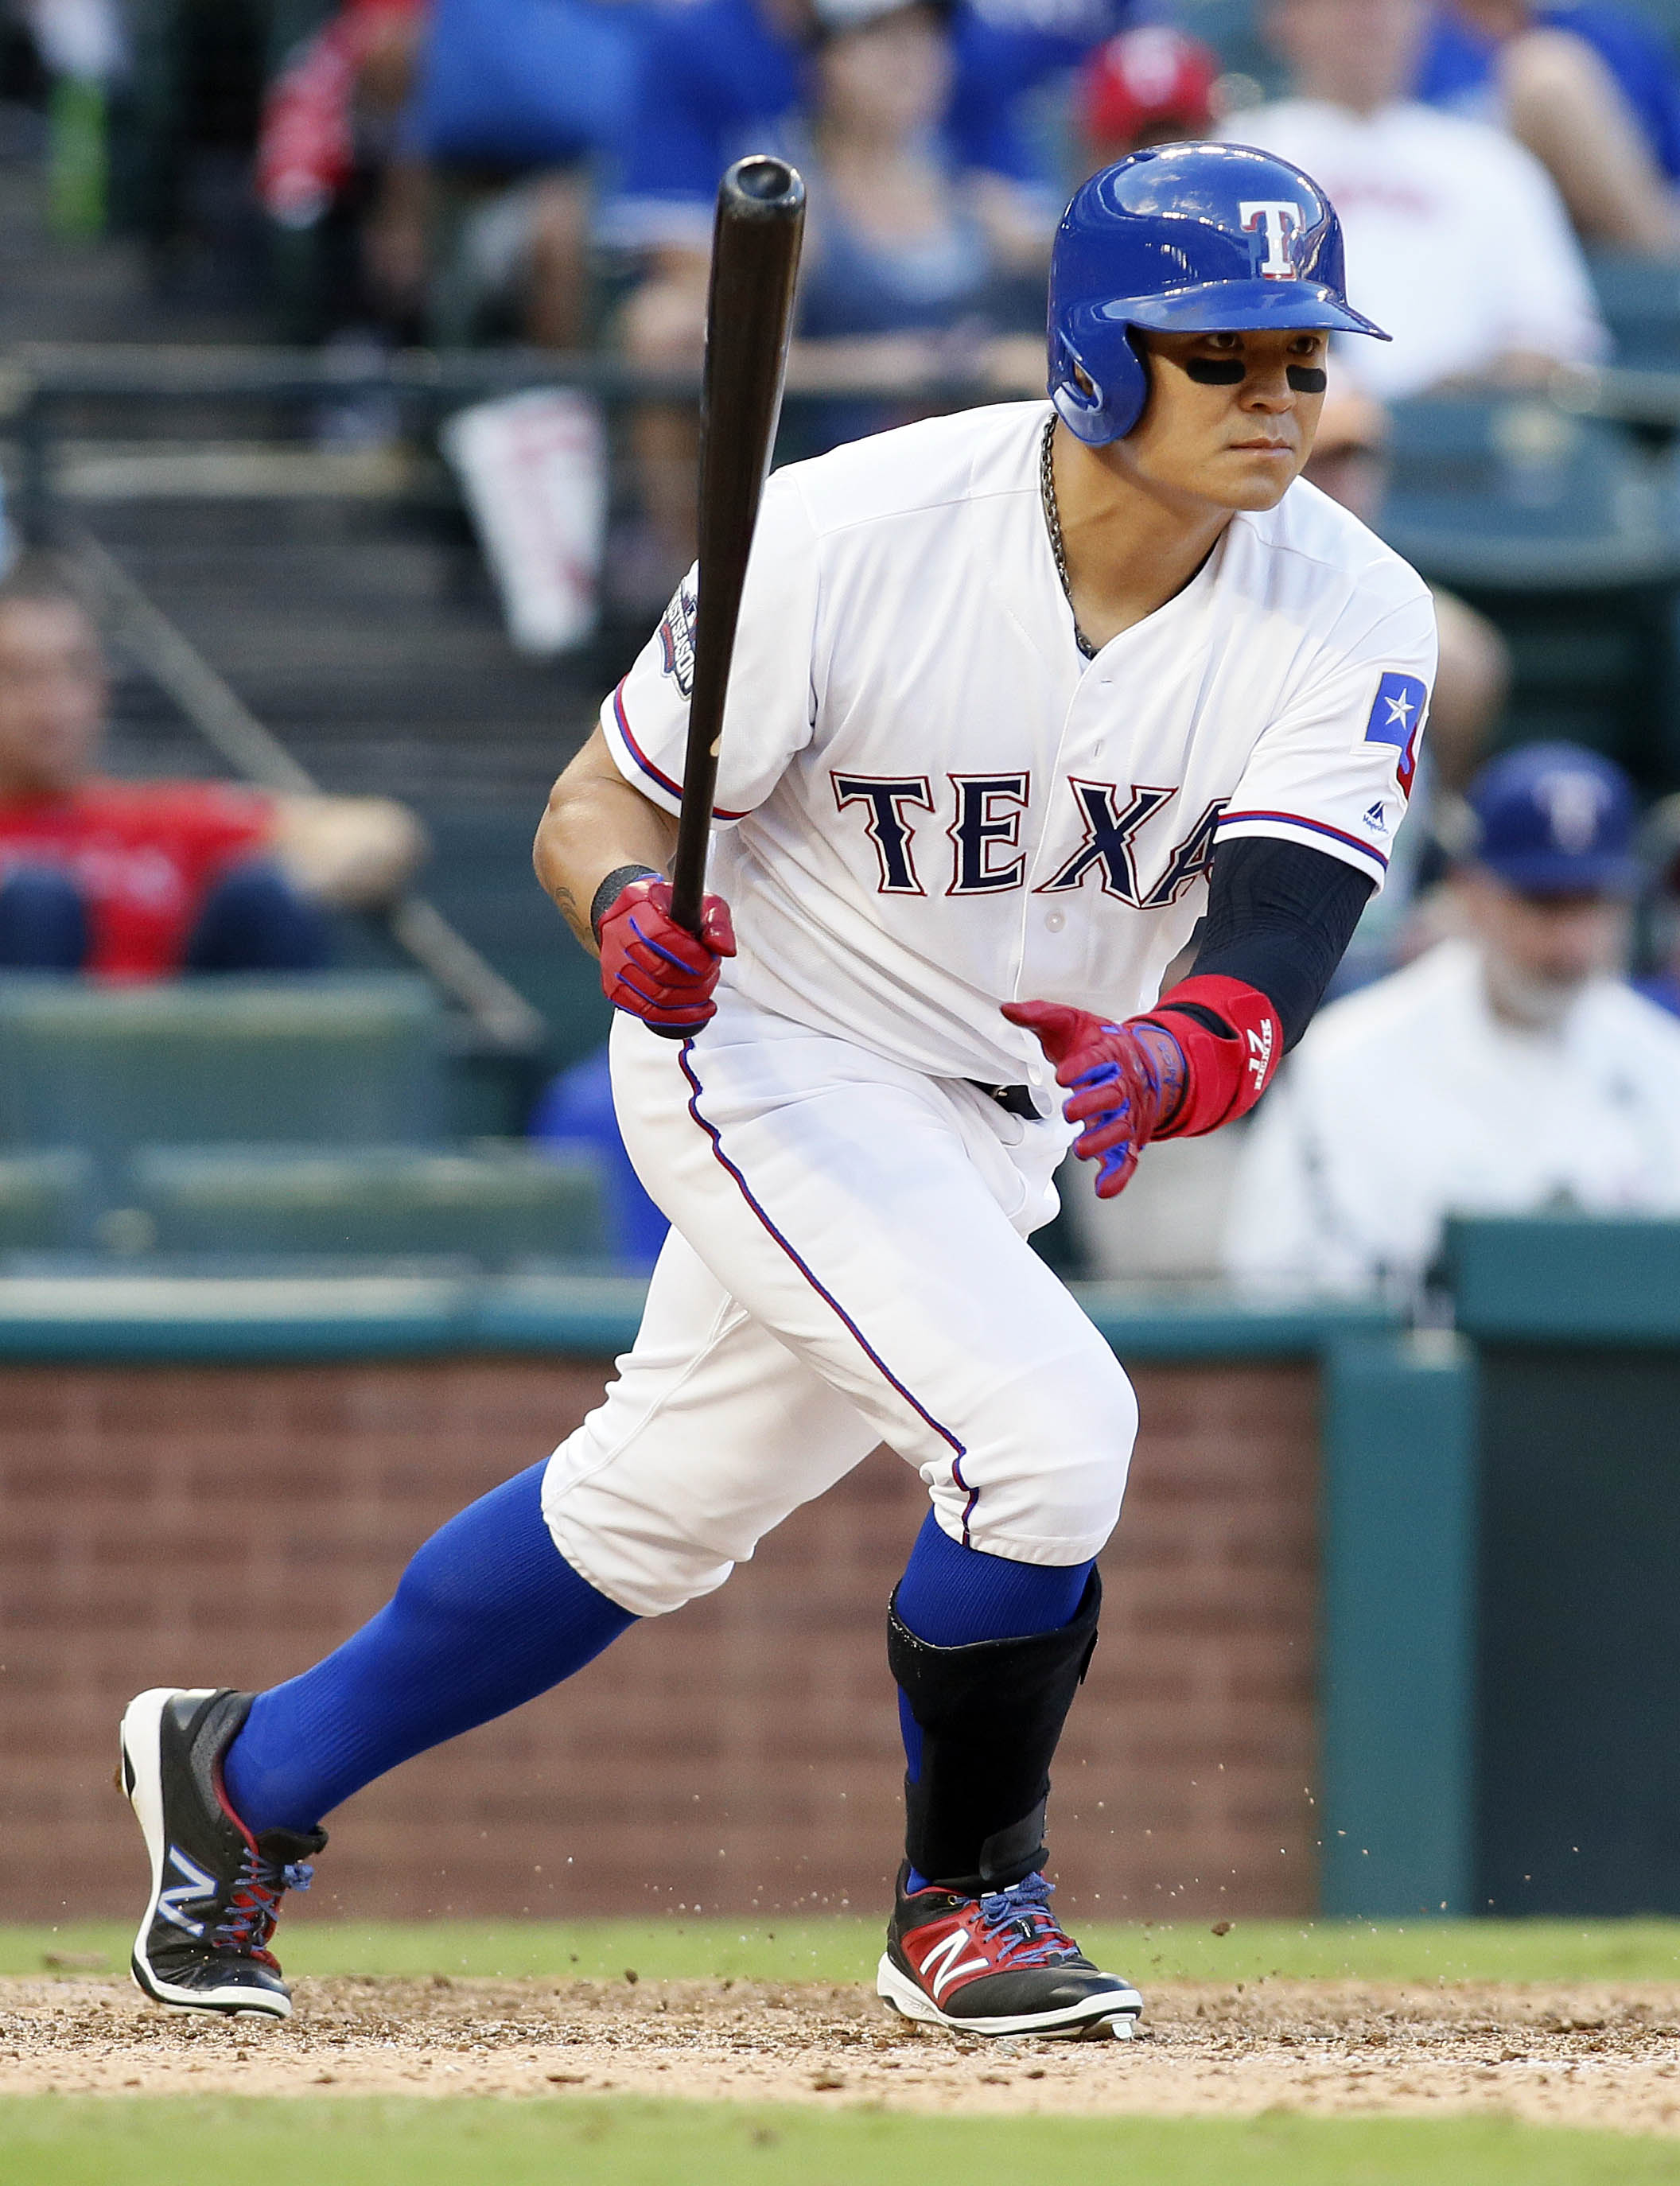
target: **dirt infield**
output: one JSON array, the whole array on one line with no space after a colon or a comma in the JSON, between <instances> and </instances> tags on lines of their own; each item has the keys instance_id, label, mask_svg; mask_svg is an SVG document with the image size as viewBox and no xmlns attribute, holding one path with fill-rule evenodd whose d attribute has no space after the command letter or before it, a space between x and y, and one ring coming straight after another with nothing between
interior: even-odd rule
<instances>
[{"instance_id":1,"label":"dirt infield","mask_svg":"<svg viewBox=\"0 0 1680 2186\"><path fill-rule=\"evenodd\" d=\"M59 2093L521 2094L563 2097L572 2089L943 2111L1251 2115L1279 2109L1321 2114L1497 2111L1532 2122L1680 2135L1680 1987L1589 1987L1557 1992L1480 1985L1433 1987L1261 1981L1245 1988L1179 1986L1151 1991L1143 2031L1134 2043L960 2042L898 2021L864 1988L631 1981L620 1983L347 1979L300 1982L296 2015L286 2025L165 2014L115 1976L0 1981L0 2094Z\"/></svg>"}]
</instances>

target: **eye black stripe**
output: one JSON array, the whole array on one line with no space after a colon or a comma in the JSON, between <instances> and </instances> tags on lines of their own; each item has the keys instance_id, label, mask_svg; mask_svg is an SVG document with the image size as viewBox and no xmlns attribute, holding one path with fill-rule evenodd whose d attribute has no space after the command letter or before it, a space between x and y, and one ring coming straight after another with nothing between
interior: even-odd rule
<instances>
[{"instance_id":1,"label":"eye black stripe","mask_svg":"<svg viewBox=\"0 0 1680 2186\"><path fill-rule=\"evenodd\" d=\"M1286 381L1293 391L1308 394L1323 394L1327 389L1327 373L1324 369L1314 367L1292 365L1286 367Z\"/></svg>"},{"instance_id":2,"label":"eye black stripe","mask_svg":"<svg viewBox=\"0 0 1680 2186\"><path fill-rule=\"evenodd\" d=\"M1246 367L1242 360L1235 358L1192 358L1186 361L1183 368L1190 378L1201 384L1218 385L1234 385L1240 384L1246 375Z\"/></svg>"}]
</instances>

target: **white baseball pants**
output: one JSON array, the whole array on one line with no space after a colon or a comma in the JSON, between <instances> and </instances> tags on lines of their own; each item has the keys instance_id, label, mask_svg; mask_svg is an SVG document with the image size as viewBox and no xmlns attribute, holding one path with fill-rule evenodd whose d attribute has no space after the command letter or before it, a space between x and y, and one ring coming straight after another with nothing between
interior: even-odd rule
<instances>
[{"instance_id":1,"label":"white baseball pants","mask_svg":"<svg viewBox=\"0 0 1680 2186\"><path fill-rule=\"evenodd\" d=\"M1067 1140L1061 1122L1023 1121L963 1081L934 1081L854 1045L759 1012L724 994L715 1018L690 1043L668 1042L620 1015L611 1043L615 1100L626 1146L647 1190L675 1225L653 1276L641 1331L601 1405L552 1456L545 1476L543 1511L560 1553L598 1591L640 1617L665 1613L716 1588L789 1511L820 1494L883 1441L920 1471L943 1530L979 1550L1034 1565L1075 1565L1097 1554L1117 1519L1137 1420L1132 1387L1108 1347L1025 1240L1056 1209L1052 1178Z\"/></svg>"}]
</instances>

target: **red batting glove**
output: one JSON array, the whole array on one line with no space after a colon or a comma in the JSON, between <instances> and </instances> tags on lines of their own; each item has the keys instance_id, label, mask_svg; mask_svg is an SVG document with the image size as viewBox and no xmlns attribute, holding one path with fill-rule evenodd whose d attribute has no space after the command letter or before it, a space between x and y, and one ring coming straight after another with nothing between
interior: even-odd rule
<instances>
[{"instance_id":1,"label":"red batting glove","mask_svg":"<svg viewBox=\"0 0 1680 2186\"><path fill-rule=\"evenodd\" d=\"M598 926L602 989L612 1004L660 1030L684 1034L697 1031L715 1012L713 994L720 976L721 959L736 954L730 910L723 898L708 894L703 900L701 937L696 938L670 918L671 886L666 879L649 875L627 883L602 916Z\"/></svg>"},{"instance_id":2,"label":"red batting glove","mask_svg":"<svg viewBox=\"0 0 1680 2186\"><path fill-rule=\"evenodd\" d=\"M1005 1019L1032 1032L1056 1069L1057 1084L1074 1090L1062 1108L1066 1120L1086 1126L1072 1147L1078 1157L1100 1163L1095 1190L1098 1197L1109 1199L1123 1191L1136 1169L1141 1149L1174 1118L1184 1098L1188 1073L1184 1051L1172 1034L1156 1023L1135 1019L1119 1025L1079 1008L1039 1001L1003 1006Z\"/></svg>"}]
</instances>

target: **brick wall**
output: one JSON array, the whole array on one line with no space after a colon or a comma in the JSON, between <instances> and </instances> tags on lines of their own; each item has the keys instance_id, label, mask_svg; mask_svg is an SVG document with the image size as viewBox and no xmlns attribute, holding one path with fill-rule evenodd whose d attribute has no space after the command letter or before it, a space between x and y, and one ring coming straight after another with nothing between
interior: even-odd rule
<instances>
[{"instance_id":1,"label":"brick wall","mask_svg":"<svg viewBox=\"0 0 1680 2186\"><path fill-rule=\"evenodd\" d=\"M596 1398L602 1368L512 1361L225 1370L36 1368L0 1371L0 1919L40 1920L133 1912L143 1872L138 1837L111 1784L115 1721L127 1695L151 1683L262 1684L299 1670L378 1606L416 1542L466 1499L540 1456ZM718 1596L631 1632L570 1685L371 1786L338 1815L310 1909L367 1916L879 1906L897 1853L899 1754L882 1640L883 1603L924 1506L915 1474L879 1451L847 1483L789 1522ZM1306 1913L1317 1901L1313 1845L1315 1382L1307 1368L1212 1366L1141 1370L1144 1427L1120 1535L1106 1556L1105 1635L1062 1748L1051 1819L1058 1872L1073 1906L1144 1918L1195 1912Z\"/></svg>"}]
</instances>

